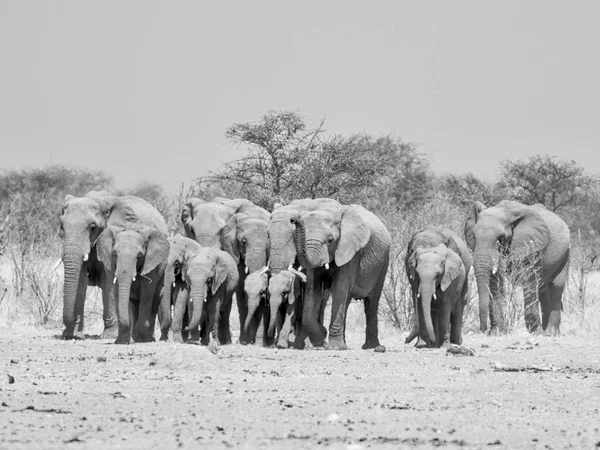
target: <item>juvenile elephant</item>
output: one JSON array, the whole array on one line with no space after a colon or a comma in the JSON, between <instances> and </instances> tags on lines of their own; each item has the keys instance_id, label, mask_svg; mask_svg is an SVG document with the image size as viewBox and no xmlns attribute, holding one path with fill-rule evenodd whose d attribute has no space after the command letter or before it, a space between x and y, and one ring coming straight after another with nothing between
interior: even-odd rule
<instances>
[{"instance_id":1,"label":"juvenile elephant","mask_svg":"<svg viewBox=\"0 0 600 450\"><path fill-rule=\"evenodd\" d=\"M115 344L128 344L134 341L149 342L154 340L153 336L156 316L160 303L169 248L167 237L158 229L138 224L127 224L123 226L109 226L100 234L97 243L98 260L103 264L106 275L118 288L117 314L119 330Z\"/></svg>"},{"instance_id":2,"label":"juvenile elephant","mask_svg":"<svg viewBox=\"0 0 600 450\"><path fill-rule=\"evenodd\" d=\"M170 246L165 273L164 292L161 304L161 340L167 340L169 328L171 328L173 341L180 342L187 340L188 334L183 330L188 327L191 314L191 307L189 308L189 298L190 294L187 283L183 274L185 270L184 267L188 260L200 250L201 246L197 242L181 235L176 235L167 239ZM192 340L198 340L197 330L190 330L192 333ZM175 309L171 315L171 309L172 305Z\"/></svg>"},{"instance_id":3,"label":"juvenile elephant","mask_svg":"<svg viewBox=\"0 0 600 450\"><path fill-rule=\"evenodd\" d=\"M535 266L531 268L531 279L528 285L538 287L524 291L525 303L525 320L528 331L536 331L540 324L549 335L558 335L560 331L562 296L568 275L570 234L567 224L556 214L548 210L541 203L530 206L514 201L503 201L495 206L487 208L480 202L475 202L465 224L465 237L468 245L474 253L473 262L479 298L480 327L482 331L487 331L487 317L490 317L491 333L497 332L497 325L493 305L499 294L498 287L501 282L497 269L499 260L512 255L535 260ZM537 296L542 312L542 317L540 322L539 307L535 304Z\"/></svg>"},{"instance_id":4,"label":"juvenile elephant","mask_svg":"<svg viewBox=\"0 0 600 450\"><path fill-rule=\"evenodd\" d=\"M273 346L273 335L267 333L270 317L269 300L268 296L269 276L266 268L251 273L245 278L244 286L245 296L247 300L247 313L245 322L240 324L240 328L243 329L250 343L261 342L265 346ZM259 333L261 324L263 325L262 333Z\"/></svg>"},{"instance_id":5,"label":"juvenile elephant","mask_svg":"<svg viewBox=\"0 0 600 450\"><path fill-rule=\"evenodd\" d=\"M275 337L275 329L277 326L277 348L288 348L290 341L294 343L294 348L303 349L305 336L302 325L302 308L303 284L307 277L302 273L292 269L289 270L282 270L271 276L268 285L268 294L270 310L270 319L268 333L269 337Z\"/></svg>"},{"instance_id":6,"label":"juvenile elephant","mask_svg":"<svg viewBox=\"0 0 600 450\"><path fill-rule=\"evenodd\" d=\"M201 325L200 332L202 343L207 345L215 339L215 329L217 329L219 343L224 344L231 343L231 334L229 322L233 296L239 280L236 264L232 257L226 252L215 248L201 247L198 251L185 260L182 269L182 276L188 286L192 303L192 313L189 326L190 331Z\"/></svg>"},{"instance_id":7,"label":"juvenile elephant","mask_svg":"<svg viewBox=\"0 0 600 450\"><path fill-rule=\"evenodd\" d=\"M248 313L248 302L244 289L248 275L264 268L267 264L269 246L268 229L268 221L269 213L261 208L254 206L253 212L239 213L234 214L228 221L222 232L221 245L222 249L228 252L234 259L238 268L239 283L236 292L236 296L240 325L240 343L247 344L254 340L258 326L259 316L251 316L253 321L248 328L242 326L246 321Z\"/></svg>"},{"instance_id":8,"label":"juvenile elephant","mask_svg":"<svg viewBox=\"0 0 600 450\"><path fill-rule=\"evenodd\" d=\"M366 318L366 338L362 349L386 350L379 342L377 320L378 306L389 263L389 256L391 241L390 234L380 219L372 213L359 205L351 205L335 208L322 206L315 210L307 212L292 220L296 227L295 241L297 248L297 255L300 265L307 268L306 292L304 302L302 323L314 347L325 345L326 330L318 321L324 298L323 289L330 286L332 298L331 320L329 330L328 349L346 349L345 334L346 311L351 298L363 299Z\"/></svg>"},{"instance_id":9,"label":"juvenile elephant","mask_svg":"<svg viewBox=\"0 0 600 450\"><path fill-rule=\"evenodd\" d=\"M155 227L166 233L167 229L163 218L155 208L143 199L132 196L115 197L104 191L91 191L83 197L66 196L59 213L60 233L63 240L62 255L64 266L64 287L63 320L65 327L63 334L64 339L80 339L84 337L84 309L87 286L99 286L102 291L104 330L100 338L116 338L118 334L118 325L116 313L116 302L114 297L112 279L105 276L105 270L97 256L96 240L109 224L120 225L127 223L139 223Z\"/></svg>"},{"instance_id":10,"label":"juvenile elephant","mask_svg":"<svg viewBox=\"0 0 600 450\"><path fill-rule=\"evenodd\" d=\"M419 335L429 346L438 347L448 342L458 345L462 345L462 321L463 311L468 299L468 275L472 262L466 245L454 232L446 228L428 226L414 234L408 245L405 260L406 272L410 282L415 313L413 330L406 339L407 344Z\"/></svg>"}]
</instances>

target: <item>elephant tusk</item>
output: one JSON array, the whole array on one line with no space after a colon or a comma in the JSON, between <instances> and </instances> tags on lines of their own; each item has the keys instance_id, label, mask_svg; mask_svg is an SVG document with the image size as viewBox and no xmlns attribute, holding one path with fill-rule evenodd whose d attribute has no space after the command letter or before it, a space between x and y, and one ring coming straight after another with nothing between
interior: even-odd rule
<instances>
[{"instance_id":1,"label":"elephant tusk","mask_svg":"<svg viewBox=\"0 0 600 450\"><path fill-rule=\"evenodd\" d=\"M85 253L87 254L84 254L83 259L84 262L87 262L89 258L89 253Z\"/></svg>"},{"instance_id":2,"label":"elephant tusk","mask_svg":"<svg viewBox=\"0 0 600 450\"><path fill-rule=\"evenodd\" d=\"M302 270L302 266L301 265L298 267L298 271L301 271Z\"/></svg>"},{"instance_id":3,"label":"elephant tusk","mask_svg":"<svg viewBox=\"0 0 600 450\"><path fill-rule=\"evenodd\" d=\"M175 282L173 280L173 287L175 287Z\"/></svg>"},{"instance_id":4,"label":"elephant tusk","mask_svg":"<svg viewBox=\"0 0 600 450\"><path fill-rule=\"evenodd\" d=\"M496 265L494 265L492 269L492 274L496 275L494 274L496 274L498 270L498 266Z\"/></svg>"},{"instance_id":5,"label":"elephant tusk","mask_svg":"<svg viewBox=\"0 0 600 450\"><path fill-rule=\"evenodd\" d=\"M292 271L293 267L293 266L294 265L290 264L287 270L290 271Z\"/></svg>"},{"instance_id":6,"label":"elephant tusk","mask_svg":"<svg viewBox=\"0 0 600 450\"><path fill-rule=\"evenodd\" d=\"M113 284L116 284L117 282L117 277L115 276L113 280Z\"/></svg>"},{"instance_id":7,"label":"elephant tusk","mask_svg":"<svg viewBox=\"0 0 600 450\"><path fill-rule=\"evenodd\" d=\"M245 269L245 273L248 274L249 272L249 268L246 264Z\"/></svg>"},{"instance_id":8,"label":"elephant tusk","mask_svg":"<svg viewBox=\"0 0 600 450\"><path fill-rule=\"evenodd\" d=\"M54 264L52 269L56 271L62 262L62 258L58 258L57 262Z\"/></svg>"},{"instance_id":9,"label":"elephant tusk","mask_svg":"<svg viewBox=\"0 0 600 450\"><path fill-rule=\"evenodd\" d=\"M434 293L433 295L433 299L436 300L437 300L436 294Z\"/></svg>"},{"instance_id":10,"label":"elephant tusk","mask_svg":"<svg viewBox=\"0 0 600 450\"><path fill-rule=\"evenodd\" d=\"M136 275L134 275L132 279L132 281L136 281Z\"/></svg>"},{"instance_id":11,"label":"elephant tusk","mask_svg":"<svg viewBox=\"0 0 600 450\"><path fill-rule=\"evenodd\" d=\"M260 271L260 275L262 275L266 273L270 272L270 270L268 266L266 266Z\"/></svg>"},{"instance_id":12,"label":"elephant tusk","mask_svg":"<svg viewBox=\"0 0 600 450\"><path fill-rule=\"evenodd\" d=\"M325 263L324 268L325 266L325 270L329 270L329 263Z\"/></svg>"}]
</instances>

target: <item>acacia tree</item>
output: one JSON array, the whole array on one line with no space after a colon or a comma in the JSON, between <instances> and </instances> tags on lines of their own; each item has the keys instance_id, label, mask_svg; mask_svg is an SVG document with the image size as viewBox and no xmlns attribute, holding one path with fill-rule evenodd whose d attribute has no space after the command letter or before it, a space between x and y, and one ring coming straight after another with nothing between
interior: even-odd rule
<instances>
[{"instance_id":1,"label":"acacia tree","mask_svg":"<svg viewBox=\"0 0 600 450\"><path fill-rule=\"evenodd\" d=\"M501 163L501 183L512 191L512 198L529 204L540 203L544 205L550 210L555 212L565 210L569 207L574 205L589 193L598 182L597 178L587 175L582 167L578 166L575 161L566 159L559 160L555 156L543 155L535 155L526 160L513 161L507 160Z\"/></svg>"}]
</instances>

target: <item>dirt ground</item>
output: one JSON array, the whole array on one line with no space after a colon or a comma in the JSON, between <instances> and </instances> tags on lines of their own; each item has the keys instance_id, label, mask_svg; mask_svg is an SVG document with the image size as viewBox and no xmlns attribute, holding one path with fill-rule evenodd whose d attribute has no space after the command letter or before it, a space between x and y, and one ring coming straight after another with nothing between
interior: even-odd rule
<instances>
[{"instance_id":1,"label":"dirt ground","mask_svg":"<svg viewBox=\"0 0 600 450\"><path fill-rule=\"evenodd\" d=\"M348 340L353 349L342 352L281 350L235 345L221 347L216 355L197 345L164 343L117 346L106 340L64 341L57 338L61 330L0 329L0 359L2 366L0 389L0 449L53 448L80 449L103 448L119 449L176 448L321 448L358 450L365 448L592 448L600 446L600 356L598 336L552 338L525 334L507 337L465 336L465 344L476 350L476 356L454 356L441 349L420 349L403 344L404 334L390 332L382 342L389 350L384 354L360 350L362 332L352 332Z\"/></svg>"}]
</instances>

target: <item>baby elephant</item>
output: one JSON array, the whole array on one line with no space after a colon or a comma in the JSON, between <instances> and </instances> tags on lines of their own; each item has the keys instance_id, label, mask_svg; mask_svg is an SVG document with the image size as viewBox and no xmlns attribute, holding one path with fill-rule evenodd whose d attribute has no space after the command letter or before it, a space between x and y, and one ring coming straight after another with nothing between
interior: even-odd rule
<instances>
[{"instance_id":1,"label":"baby elephant","mask_svg":"<svg viewBox=\"0 0 600 450\"><path fill-rule=\"evenodd\" d=\"M408 343L418 336L424 340L429 347L438 347L448 343L462 345L462 319L463 311L468 299L468 275L472 262L465 243L457 234L446 228L429 226L414 234L409 243L405 260L406 271L410 282L415 313L413 329L404 342Z\"/></svg>"}]
</instances>

